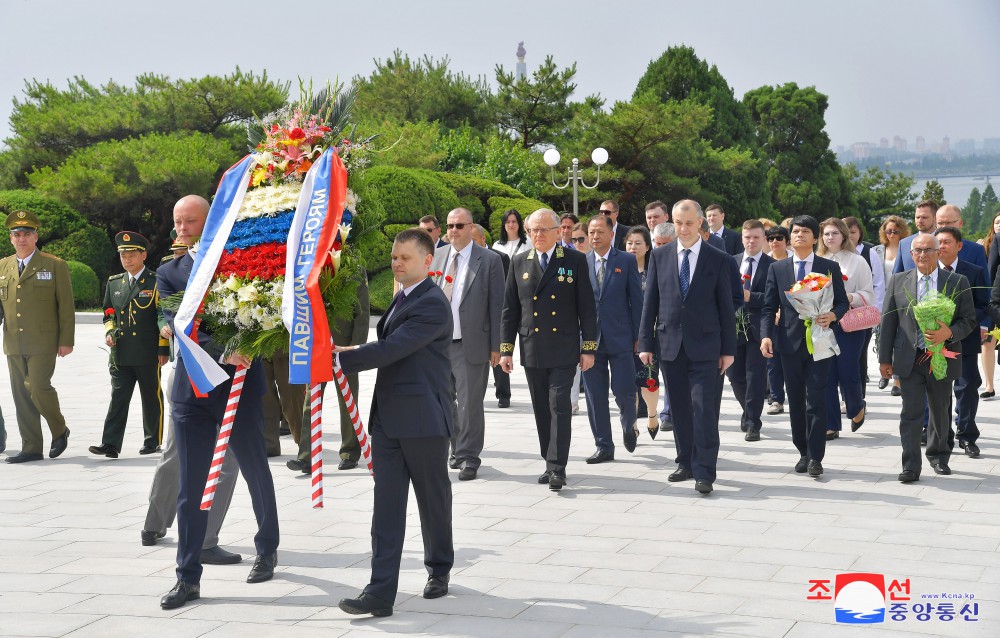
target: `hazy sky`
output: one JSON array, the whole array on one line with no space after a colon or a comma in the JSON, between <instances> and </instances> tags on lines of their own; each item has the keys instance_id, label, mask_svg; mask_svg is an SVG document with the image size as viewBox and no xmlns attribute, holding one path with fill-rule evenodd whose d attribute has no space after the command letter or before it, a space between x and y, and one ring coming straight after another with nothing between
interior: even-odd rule
<instances>
[{"instance_id":1,"label":"hazy sky","mask_svg":"<svg viewBox=\"0 0 1000 638\"><path fill-rule=\"evenodd\" d=\"M517 41L524 40L529 71L551 53L559 66L578 64L576 99L597 92L610 101L628 99L648 64L671 45L686 44L719 69L739 97L757 86L790 82L813 86L830 97L826 128L834 145L902 136L912 145L919 134L930 143L948 134L953 142L961 138L1000 137L998 64L1000 60L1000 3L993 0L914 0L813 2L800 0L714 1L566 1L384 0L289 2L254 0L172 0L165 2L102 0L0 0L0 60L0 138L7 137L12 98L21 96L25 79L46 79L61 87L75 74L97 84L111 79L128 85L143 71L188 78L230 72L237 65L285 80L312 76L317 82L371 73L374 58L385 58L396 48L413 56L450 57L454 69L492 79L495 63L513 70Z\"/></svg>"}]
</instances>

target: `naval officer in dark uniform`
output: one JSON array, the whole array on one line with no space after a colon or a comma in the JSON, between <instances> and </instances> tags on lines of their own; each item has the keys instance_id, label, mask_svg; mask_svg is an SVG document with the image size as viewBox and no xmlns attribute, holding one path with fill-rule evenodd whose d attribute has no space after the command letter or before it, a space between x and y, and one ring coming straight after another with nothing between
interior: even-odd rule
<instances>
[{"instance_id":1,"label":"naval officer in dark uniform","mask_svg":"<svg viewBox=\"0 0 1000 638\"><path fill-rule=\"evenodd\" d=\"M526 225L534 246L532 250L514 255L506 282L505 300L501 320L501 365L508 374L513 368L512 356L516 335L521 337L521 354L533 407L542 457L546 460L546 470L537 481L559 491L566 483L566 467L570 445L573 383L577 364L585 371L592 367L597 346L596 307L585 256L580 251L570 251L556 245L560 218L551 210L539 209L530 216Z\"/></svg>"},{"instance_id":2,"label":"naval officer in dark uniform","mask_svg":"<svg viewBox=\"0 0 1000 638\"><path fill-rule=\"evenodd\" d=\"M112 395L103 430L102 444L88 448L91 453L117 459L122 447L130 402L136 383L139 387L143 416L144 442L139 454L143 455L158 452L162 441L163 421L163 399L160 383L160 367L169 359L168 342L158 335L162 325L166 325L159 310L155 271L144 266L149 244L146 238L136 232L124 231L117 234L115 239L124 272L110 276L105 291L103 304L104 312L105 342L111 350L109 361Z\"/></svg>"}]
</instances>

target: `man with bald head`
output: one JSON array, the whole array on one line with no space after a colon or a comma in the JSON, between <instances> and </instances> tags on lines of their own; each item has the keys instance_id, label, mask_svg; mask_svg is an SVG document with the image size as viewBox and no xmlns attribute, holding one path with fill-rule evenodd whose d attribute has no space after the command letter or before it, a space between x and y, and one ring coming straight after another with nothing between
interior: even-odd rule
<instances>
[{"instance_id":1,"label":"man with bald head","mask_svg":"<svg viewBox=\"0 0 1000 638\"><path fill-rule=\"evenodd\" d=\"M436 251L430 271L445 273L434 278L450 302L453 321L453 338L450 349L452 387L455 398L452 407L455 426L451 440L451 468L460 469L459 480L474 480L481 464L480 455L484 446L485 422L483 405L490 368L500 362L500 321L504 292L504 273L501 259L493 252L476 244L473 240L475 230L471 212L464 208L456 208L447 215L447 235L450 242Z\"/></svg>"},{"instance_id":2,"label":"man with bald head","mask_svg":"<svg viewBox=\"0 0 1000 638\"><path fill-rule=\"evenodd\" d=\"M539 439L541 456L546 462L546 470L537 480L553 490L560 490L567 483L566 468L570 446L573 384L577 363L585 373L593 364L597 345L596 306L585 255L556 245L560 220L552 210L538 209L527 219L526 227L533 244L532 250L514 255L507 279L501 323L501 364L508 373L513 370L513 353L515 338L520 335L520 358L525 370Z\"/></svg>"},{"instance_id":3,"label":"man with bald head","mask_svg":"<svg viewBox=\"0 0 1000 638\"><path fill-rule=\"evenodd\" d=\"M271 579L276 565L279 536L274 486L268 465L263 433L262 402L264 391L263 366L240 353L225 353L221 345L214 342L209 330L204 325L196 332L199 345L223 365L231 379L202 396L197 395L190 381L183 356L178 356L171 398L176 442L180 467L180 486L177 501L178 539L176 585L160 599L161 609L174 609L200 597L200 580L202 573L202 549L208 525L208 512L200 509L201 498L213 456L218 429L221 425L236 366L247 367L242 396L229 441L230 451L236 456L248 486L258 528L254 539L257 557L246 582L255 583ZM174 224L179 240L193 244L190 252L162 265L157 272L157 287L163 299L185 290L194 264L194 246L204 227L209 209L207 200L189 195L179 200L174 209ZM164 308L164 317L172 333L175 329L173 312Z\"/></svg>"}]
</instances>

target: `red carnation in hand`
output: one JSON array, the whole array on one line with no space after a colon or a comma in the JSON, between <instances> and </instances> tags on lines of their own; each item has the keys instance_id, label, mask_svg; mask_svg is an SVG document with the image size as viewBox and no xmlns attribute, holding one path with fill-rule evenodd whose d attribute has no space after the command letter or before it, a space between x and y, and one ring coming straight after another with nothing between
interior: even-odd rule
<instances>
[{"instance_id":1,"label":"red carnation in hand","mask_svg":"<svg viewBox=\"0 0 1000 638\"><path fill-rule=\"evenodd\" d=\"M447 283L453 283L453 278L450 276L446 276L445 279Z\"/></svg>"},{"instance_id":2,"label":"red carnation in hand","mask_svg":"<svg viewBox=\"0 0 1000 638\"><path fill-rule=\"evenodd\" d=\"M748 274L744 274L743 273L742 278L745 281L749 281L751 280L751 276Z\"/></svg>"},{"instance_id":3,"label":"red carnation in hand","mask_svg":"<svg viewBox=\"0 0 1000 638\"><path fill-rule=\"evenodd\" d=\"M843 281L848 281L848 276L846 275L842 275Z\"/></svg>"}]
</instances>

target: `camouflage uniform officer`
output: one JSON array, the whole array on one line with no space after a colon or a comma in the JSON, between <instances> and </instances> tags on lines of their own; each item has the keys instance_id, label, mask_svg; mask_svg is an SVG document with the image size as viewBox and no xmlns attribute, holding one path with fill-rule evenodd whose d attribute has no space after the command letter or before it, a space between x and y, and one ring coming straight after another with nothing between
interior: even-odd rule
<instances>
[{"instance_id":1,"label":"camouflage uniform officer","mask_svg":"<svg viewBox=\"0 0 1000 638\"><path fill-rule=\"evenodd\" d=\"M111 400L104 425L102 444L88 448L91 453L117 459L122 447L129 407L134 388L138 382L143 414L144 442L139 454L150 454L158 451L162 438L163 414L163 400L160 384L160 365L166 362L168 351L167 342L159 337L158 297L155 271L144 266L149 244L145 237L135 232L124 231L117 234L115 238L124 272L110 277L105 290L103 305L106 344L111 348L109 363L112 391Z\"/></svg>"},{"instance_id":2,"label":"camouflage uniform officer","mask_svg":"<svg viewBox=\"0 0 1000 638\"><path fill-rule=\"evenodd\" d=\"M8 215L6 221L15 254L0 260L0 317L3 321L4 351L7 356L12 392L22 444L21 452L6 459L9 464L42 460L43 440L40 417L45 417L52 436L49 458L57 458L67 448L69 432L60 409L58 396L51 383L57 356L66 356L73 351L75 331L75 309L69 271L66 262L50 254L37 250L39 218L31 212L17 210Z\"/></svg>"}]
</instances>

